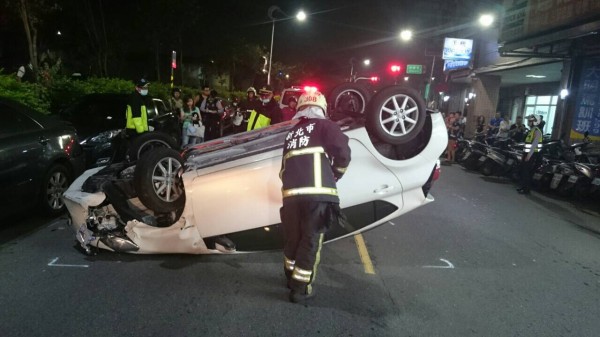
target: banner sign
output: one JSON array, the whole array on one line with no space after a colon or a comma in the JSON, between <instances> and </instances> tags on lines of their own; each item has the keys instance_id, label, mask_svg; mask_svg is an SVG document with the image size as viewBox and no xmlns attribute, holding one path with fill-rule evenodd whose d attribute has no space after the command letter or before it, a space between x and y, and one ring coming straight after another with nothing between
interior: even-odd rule
<instances>
[{"instance_id":1,"label":"banner sign","mask_svg":"<svg viewBox=\"0 0 600 337\"><path fill-rule=\"evenodd\" d=\"M572 131L581 134L587 131L590 136L600 136L600 59L589 59L584 61L581 74L576 101L576 108L573 116Z\"/></svg>"},{"instance_id":2,"label":"banner sign","mask_svg":"<svg viewBox=\"0 0 600 337\"><path fill-rule=\"evenodd\" d=\"M472 56L473 44L473 40L469 39L445 38L442 58L445 60L470 60Z\"/></svg>"},{"instance_id":3,"label":"banner sign","mask_svg":"<svg viewBox=\"0 0 600 337\"><path fill-rule=\"evenodd\" d=\"M444 66L443 71L448 71L466 68L469 68L470 64L470 61L464 60L445 60L444 62Z\"/></svg>"}]
</instances>

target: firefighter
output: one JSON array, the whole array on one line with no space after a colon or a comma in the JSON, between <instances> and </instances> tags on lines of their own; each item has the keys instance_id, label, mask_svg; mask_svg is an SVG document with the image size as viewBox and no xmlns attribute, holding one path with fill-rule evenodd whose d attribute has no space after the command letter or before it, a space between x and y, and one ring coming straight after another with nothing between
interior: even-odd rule
<instances>
[{"instance_id":1,"label":"firefighter","mask_svg":"<svg viewBox=\"0 0 600 337\"><path fill-rule=\"evenodd\" d=\"M528 125L530 129L525 139L525 144L521 170L521 186L517 191L521 194L529 194L530 192L532 173L536 163L539 159L539 152L541 151L543 138L542 132L539 127L541 120L539 115L533 114L527 117L528 121Z\"/></svg>"},{"instance_id":2,"label":"firefighter","mask_svg":"<svg viewBox=\"0 0 600 337\"><path fill-rule=\"evenodd\" d=\"M258 110L261 105L261 103L257 96L257 92L255 88L250 86L247 90L247 99L241 102L240 107L241 110Z\"/></svg>"},{"instance_id":3,"label":"firefighter","mask_svg":"<svg viewBox=\"0 0 600 337\"><path fill-rule=\"evenodd\" d=\"M288 133L285 139L280 177L282 185L283 206L280 211L284 235L284 269L290 290L289 301L297 303L313 297L314 293L312 286L315 278L325 231L340 214L338 193L336 183L344 174L350 162L349 140L337 124L327 119L326 114L327 105L325 97L317 90L307 92L301 95L298 102L298 111L294 117L298 122Z\"/></svg>"},{"instance_id":4,"label":"firefighter","mask_svg":"<svg viewBox=\"0 0 600 337\"><path fill-rule=\"evenodd\" d=\"M145 99L148 93L148 87L149 83L143 78L136 83L135 90L130 96L126 110L126 131L127 135L131 140L137 136L149 130L148 125L147 111Z\"/></svg>"}]
</instances>

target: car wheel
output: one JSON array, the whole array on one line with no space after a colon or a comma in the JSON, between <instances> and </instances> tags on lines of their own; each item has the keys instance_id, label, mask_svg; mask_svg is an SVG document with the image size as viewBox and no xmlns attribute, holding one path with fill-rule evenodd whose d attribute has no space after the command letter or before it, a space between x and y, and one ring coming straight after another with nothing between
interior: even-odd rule
<instances>
[{"instance_id":1,"label":"car wheel","mask_svg":"<svg viewBox=\"0 0 600 337\"><path fill-rule=\"evenodd\" d=\"M380 92L373 97L367 108L366 115L366 127L369 134L384 142L397 145L407 143L417 136L423 127L426 117L425 102L414 89L393 86L385 89Z\"/></svg>"},{"instance_id":2,"label":"car wheel","mask_svg":"<svg viewBox=\"0 0 600 337\"><path fill-rule=\"evenodd\" d=\"M164 133L155 131L153 132L147 132L140 135L136 137L133 141L131 146L128 150L129 161L134 161L138 160L142 157L144 153L160 148L165 148L174 149L178 148L177 143L172 137Z\"/></svg>"},{"instance_id":3,"label":"car wheel","mask_svg":"<svg viewBox=\"0 0 600 337\"><path fill-rule=\"evenodd\" d=\"M186 198L182 180L179 173L183 166L183 160L178 152L174 150L165 148L159 148L143 156L136 164L134 180L134 187L141 202L152 211L160 213L164 213L176 211L184 207Z\"/></svg>"},{"instance_id":4,"label":"car wheel","mask_svg":"<svg viewBox=\"0 0 600 337\"><path fill-rule=\"evenodd\" d=\"M42 183L40 198L40 206L42 211L46 214L50 216L60 215L65 209L64 201L62 198L63 193L68 189L72 181L72 176L69 170L63 164L54 164L47 172Z\"/></svg>"},{"instance_id":5,"label":"car wheel","mask_svg":"<svg viewBox=\"0 0 600 337\"><path fill-rule=\"evenodd\" d=\"M329 97L329 108L335 113L355 117L360 117L364 116L367 105L371 98L371 95L368 89L363 85L352 83L342 83L331 90Z\"/></svg>"}]
</instances>

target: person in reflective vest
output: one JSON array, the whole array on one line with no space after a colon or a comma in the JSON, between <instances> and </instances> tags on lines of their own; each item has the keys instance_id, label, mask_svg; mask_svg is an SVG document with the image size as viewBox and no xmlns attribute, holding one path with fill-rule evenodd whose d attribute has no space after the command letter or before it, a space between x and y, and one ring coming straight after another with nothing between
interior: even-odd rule
<instances>
[{"instance_id":1,"label":"person in reflective vest","mask_svg":"<svg viewBox=\"0 0 600 337\"><path fill-rule=\"evenodd\" d=\"M521 194L530 194L531 181L533 170L539 158L542 147L542 132L538 127L541 121L540 115L532 115L527 117L528 121L528 125L530 129L525 139L525 144L521 170L521 186L517 191Z\"/></svg>"},{"instance_id":2,"label":"person in reflective vest","mask_svg":"<svg viewBox=\"0 0 600 337\"><path fill-rule=\"evenodd\" d=\"M297 124L290 130L285 138L280 176L282 183L283 206L280 211L284 235L284 270L290 290L289 300L295 303L304 301L314 295L313 286L320 258L320 254L325 232L340 214L338 191L336 183L345 173L351 159L348 137L343 133L338 125L326 118L327 99L317 90L301 94L298 104L298 111L293 118L298 120Z\"/></svg>"},{"instance_id":3,"label":"person in reflective vest","mask_svg":"<svg viewBox=\"0 0 600 337\"><path fill-rule=\"evenodd\" d=\"M258 129L281 122L281 110L277 101L273 98L274 96L271 87L265 86L259 90L261 104L254 110L250 111L248 121L247 131Z\"/></svg>"},{"instance_id":4,"label":"person in reflective vest","mask_svg":"<svg viewBox=\"0 0 600 337\"><path fill-rule=\"evenodd\" d=\"M255 110L251 110L249 113L247 129L247 131L263 128L270 125L271 123L271 119Z\"/></svg>"},{"instance_id":5,"label":"person in reflective vest","mask_svg":"<svg viewBox=\"0 0 600 337\"><path fill-rule=\"evenodd\" d=\"M147 114L147 109L145 99L148 93L148 87L149 83L143 78L136 82L134 94L133 92L129 98L126 110L126 132L130 139L149 130Z\"/></svg>"}]
</instances>

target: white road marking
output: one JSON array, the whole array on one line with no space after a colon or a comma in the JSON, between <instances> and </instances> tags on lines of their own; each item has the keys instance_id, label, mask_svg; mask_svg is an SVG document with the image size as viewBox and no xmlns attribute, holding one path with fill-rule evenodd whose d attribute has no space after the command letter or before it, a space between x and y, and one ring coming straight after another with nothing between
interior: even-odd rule
<instances>
[{"instance_id":1,"label":"white road marking","mask_svg":"<svg viewBox=\"0 0 600 337\"><path fill-rule=\"evenodd\" d=\"M455 196L463 200L464 201L468 201L466 198L457 194L453 193L453 196Z\"/></svg>"},{"instance_id":2,"label":"white road marking","mask_svg":"<svg viewBox=\"0 0 600 337\"><path fill-rule=\"evenodd\" d=\"M395 223L391 222L393 221L389 221L387 222L393 226L395 226Z\"/></svg>"},{"instance_id":3,"label":"white road marking","mask_svg":"<svg viewBox=\"0 0 600 337\"><path fill-rule=\"evenodd\" d=\"M421 268L430 268L447 269L453 269L455 268L453 264L449 261L445 259L438 259L441 261L447 264L444 266L424 266Z\"/></svg>"},{"instance_id":4,"label":"white road marking","mask_svg":"<svg viewBox=\"0 0 600 337\"><path fill-rule=\"evenodd\" d=\"M88 265L81 265L63 264L59 264L55 263L60 259L57 257L54 259L49 263L48 262L48 266L57 267L72 267L87 268L90 266Z\"/></svg>"}]
</instances>

